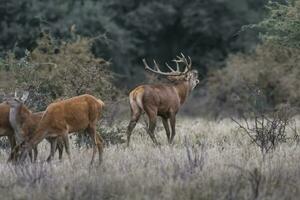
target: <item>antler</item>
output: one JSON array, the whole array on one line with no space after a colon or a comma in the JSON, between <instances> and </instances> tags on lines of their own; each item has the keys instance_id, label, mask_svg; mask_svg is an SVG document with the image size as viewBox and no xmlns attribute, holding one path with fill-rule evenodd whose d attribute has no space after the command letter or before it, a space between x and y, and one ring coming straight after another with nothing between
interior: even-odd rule
<instances>
[{"instance_id":1,"label":"antler","mask_svg":"<svg viewBox=\"0 0 300 200\"><path fill-rule=\"evenodd\" d=\"M181 52L181 57L179 56L177 56L177 59L171 60L176 63L176 70L167 63L165 63L168 68L169 70L170 68L170 72L165 72L161 71L158 65L155 60L153 60L154 64L154 69L150 67L149 66L146 61L147 60L143 59L143 62L145 66L145 69L157 74L161 75L170 76L179 76L187 73L187 72L191 70L191 66L192 64L191 59L192 58L188 57L189 61L189 63L183 54ZM180 70L179 63L184 63L185 65L185 69L182 73Z\"/></svg>"}]
</instances>

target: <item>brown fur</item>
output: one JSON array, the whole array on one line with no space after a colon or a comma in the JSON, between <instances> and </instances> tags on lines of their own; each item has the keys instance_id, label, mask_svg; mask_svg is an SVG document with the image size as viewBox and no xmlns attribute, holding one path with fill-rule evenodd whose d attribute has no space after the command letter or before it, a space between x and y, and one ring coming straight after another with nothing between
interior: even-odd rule
<instances>
[{"instance_id":1,"label":"brown fur","mask_svg":"<svg viewBox=\"0 0 300 200\"><path fill-rule=\"evenodd\" d=\"M155 84L143 85L139 86L130 92L129 96L131 109L131 119L127 129L127 145L129 145L131 133L133 130L142 113L145 112L149 118L149 122L148 133L155 144L158 144L154 134L154 130L156 125L157 116L161 116L163 123L169 143L172 143L173 139L175 135L175 127L176 115L179 109L186 99L192 90L199 82L198 77L198 71L192 70L185 76L177 77L172 79L173 82L169 84ZM172 135L170 135L170 131L169 122L171 126Z\"/></svg>"},{"instance_id":2,"label":"brown fur","mask_svg":"<svg viewBox=\"0 0 300 200\"><path fill-rule=\"evenodd\" d=\"M1 103L0 106L0 137L6 136L8 137L11 148L11 152L9 158L8 157L8 162L12 160L13 158L13 149L15 148L16 144L14 136L14 132L9 122L9 116L10 106L6 103Z\"/></svg>"},{"instance_id":3,"label":"brown fur","mask_svg":"<svg viewBox=\"0 0 300 200\"><path fill-rule=\"evenodd\" d=\"M45 112L40 112L32 113L23 103L18 101L19 105L17 109L16 116L13 117L14 121L10 121L11 124L16 124L21 128L20 133L18 130L14 130L15 134L19 134L19 138L20 137L24 139L22 140L29 141L32 136L33 133L36 129L44 113ZM58 148L54 149L59 151L59 159L63 158L62 157L63 147L63 142L61 138L52 138L48 137L47 140L51 145L51 147L53 147L53 143L57 141L57 147ZM36 161L38 152L37 147L37 145L33 147L34 154L33 158L31 152L29 153L31 160L32 160ZM50 154L47 160L51 161L51 154ZM16 149L14 153L16 154L18 150Z\"/></svg>"},{"instance_id":4,"label":"brown fur","mask_svg":"<svg viewBox=\"0 0 300 200\"><path fill-rule=\"evenodd\" d=\"M93 162L96 151L96 145L98 148L100 162L102 158L103 145L101 137L96 133L96 124L100 117L104 103L100 100L90 95L87 94L56 102L49 105L46 110L45 113L31 139L27 143L24 148L28 151L34 146L40 142L43 138L48 137L62 137L64 142L66 151L70 159L70 156L68 134L69 133L77 132L83 130L87 130L94 144L92 160L91 163ZM21 155L21 161L23 158ZM50 152L53 154L55 152Z\"/></svg>"}]
</instances>

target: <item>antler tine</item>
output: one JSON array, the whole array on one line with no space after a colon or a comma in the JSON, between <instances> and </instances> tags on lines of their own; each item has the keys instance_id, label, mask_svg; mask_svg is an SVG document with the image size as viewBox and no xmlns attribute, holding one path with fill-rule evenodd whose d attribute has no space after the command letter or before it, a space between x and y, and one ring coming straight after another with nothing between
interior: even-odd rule
<instances>
[{"instance_id":1,"label":"antler tine","mask_svg":"<svg viewBox=\"0 0 300 200\"><path fill-rule=\"evenodd\" d=\"M188 68L189 66L189 70L193 69L192 68L192 61L189 55L188 57L189 61Z\"/></svg>"},{"instance_id":2,"label":"antler tine","mask_svg":"<svg viewBox=\"0 0 300 200\"><path fill-rule=\"evenodd\" d=\"M180 56L176 56L178 60L174 59L175 62L179 63L183 63L187 65L187 63L188 65L187 60L183 54L182 52L181 54L181 58Z\"/></svg>"},{"instance_id":3,"label":"antler tine","mask_svg":"<svg viewBox=\"0 0 300 200\"><path fill-rule=\"evenodd\" d=\"M183 61L186 65L188 65L188 61L187 60L183 53L181 53L181 56L183 57L181 57Z\"/></svg>"},{"instance_id":4,"label":"antler tine","mask_svg":"<svg viewBox=\"0 0 300 200\"><path fill-rule=\"evenodd\" d=\"M175 72L175 71L166 61L165 65L173 72Z\"/></svg>"},{"instance_id":5,"label":"antler tine","mask_svg":"<svg viewBox=\"0 0 300 200\"><path fill-rule=\"evenodd\" d=\"M161 72L161 71L158 64L157 63L153 58L153 60L154 64L157 71L160 72Z\"/></svg>"},{"instance_id":6,"label":"antler tine","mask_svg":"<svg viewBox=\"0 0 300 200\"><path fill-rule=\"evenodd\" d=\"M175 62L176 66L176 71L180 71L180 68L178 62L179 64L179 61L175 59L171 60L174 62Z\"/></svg>"}]
</instances>

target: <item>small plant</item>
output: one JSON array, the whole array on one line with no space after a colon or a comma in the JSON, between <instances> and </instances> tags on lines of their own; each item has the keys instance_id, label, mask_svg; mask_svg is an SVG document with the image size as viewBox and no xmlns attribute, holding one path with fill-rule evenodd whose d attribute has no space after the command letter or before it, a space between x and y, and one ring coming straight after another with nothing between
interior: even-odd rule
<instances>
[{"instance_id":1,"label":"small plant","mask_svg":"<svg viewBox=\"0 0 300 200\"><path fill-rule=\"evenodd\" d=\"M1 137L0 140L0 149L7 150L8 150L8 149L10 146L7 138L5 137Z\"/></svg>"},{"instance_id":2,"label":"small plant","mask_svg":"<svg viewBox=\"0 0 300 200\"><path fill-rule=\"evenodd\" d=\"M245 179L250 185L251 190L253 199L257 199L259 197L262 185L265 181L266 179L264 175L262 173L261 169L255 167L252 169L244 169L238 166L233 165L232 167L240 171L241 175L241 177Z\"/></svg>"},{"instance_id":3,"label":"small plant","mask_svg":"<svg viewBox=\"0 0 300 200\"><path fill-rule=\"evenodd\" d=\"M184 145L186 150L188 163L187 161L187 167L190 173L196 172L194 171L196 170L194 169L199 168L201 172L203 168L205 163L206 155L206 147L204 143L197 142L197 145L192 145L188 142L186 137L185 136Z\"/></svg>"},{"instance_id":4,"label":"small plant","mask_svg":"<svg viewBox=\"0 0 300 200\"><path fill-rule=\"evenodd\" d=\"M245 114L244 112L241 116L243 123L238 120L231 118L243 131L251 140L255 144L259 147L263 155L274 149L281 143L286 142L287 138L287 128L291 125L292 121L292 114L291 110L288 105L283 105L275 109L269 109L265 106L264 101L265 97L263 91L257 88L258 87L253 87L252 93L249 93L249 97L245 100L245 98L241 98L244 102L249 107L249 111Z\"/></svg>"},{"instance_id":5,"label":"small plant","mask_svg":"<svg viewBox=\"0 0 300 200\"><path fill-rule=\"evenodd\" d=\"M120 125L118 126L114 126L110 127L106 126L102 126L98 128L98 132L101 136L103 139L105 143L105 145L112 145L125 143L125 141L123 138L124 133L123 133L126 128ZM78 134L76 138L75 139L75 143L76 147L81 148L83 147L90 148L92 147L92 145L90 137L89 138L87 134Z\"/></svg>"}]
</instances>

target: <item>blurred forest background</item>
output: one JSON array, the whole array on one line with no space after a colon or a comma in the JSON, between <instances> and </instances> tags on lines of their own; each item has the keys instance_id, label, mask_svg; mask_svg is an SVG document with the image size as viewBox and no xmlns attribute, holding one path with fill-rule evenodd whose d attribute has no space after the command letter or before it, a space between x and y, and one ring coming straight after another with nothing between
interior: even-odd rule
<instances>
[{"instance_id":1,"label":"blurred forest background","mask_svg":"<svg viewBox=\"0 0 300 200\"><path fill-rule=\"evenodd\" d=\"M0 86L3 96L17 87L32 91L30 106L37 110L42 110L54 99L68 97L88 92L98 96L105 101L116 102L126 96L130 90L136 85L153 81L153 77L146 75L141 60L154 58L162 64L182 52L192 58L194 68L199 69L201 82L183 111L188 114L212 117L222 117L247 111L249 102L259 102L264 107L273 109L285 103L296 110L300 107L300 61L300 1L238 0L108 0L54 0L50 1L36 0L0 0Z\"/></svg>"}]
</instances>

